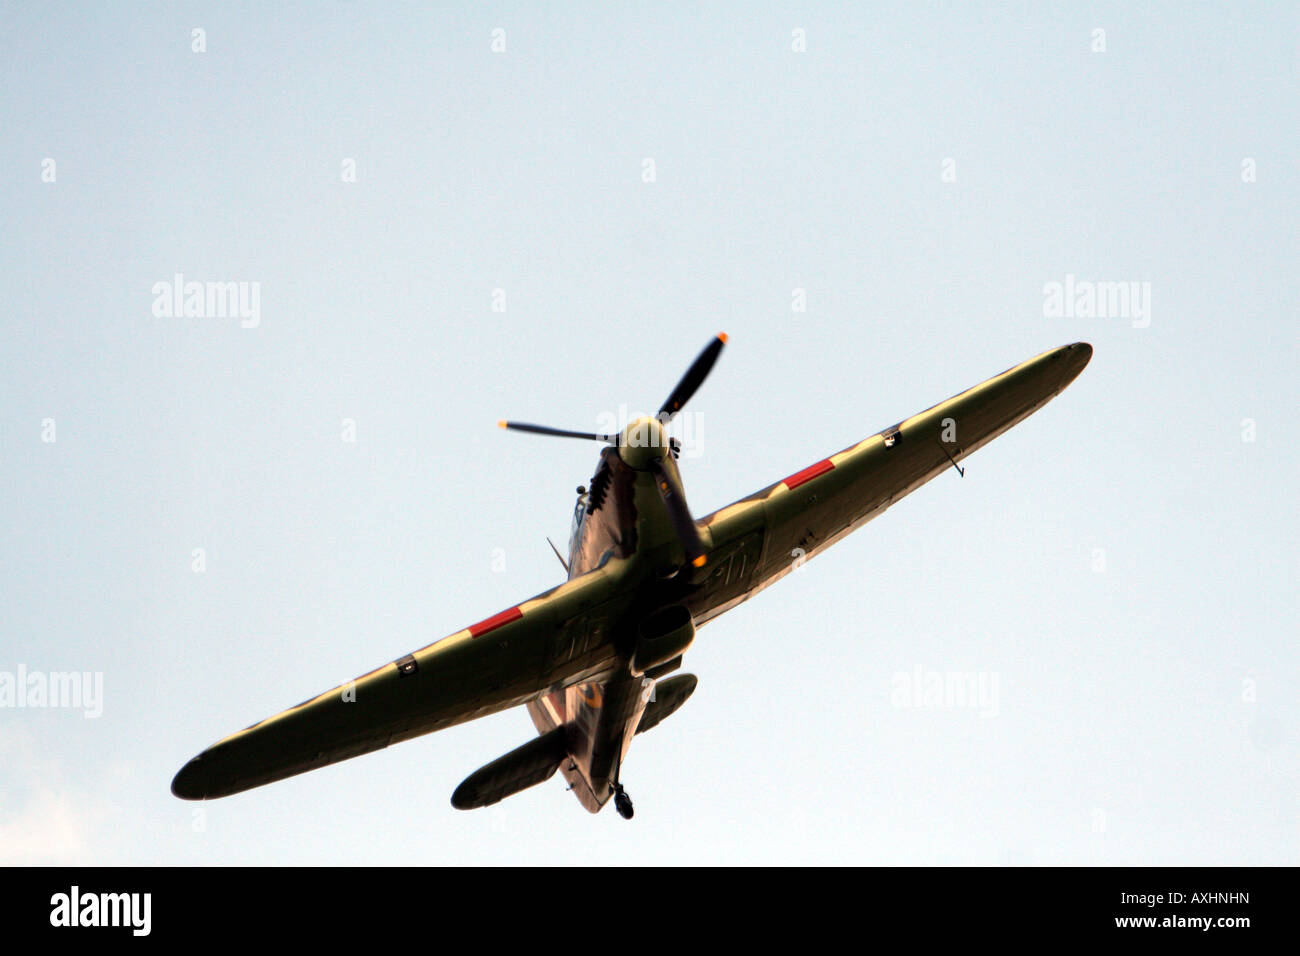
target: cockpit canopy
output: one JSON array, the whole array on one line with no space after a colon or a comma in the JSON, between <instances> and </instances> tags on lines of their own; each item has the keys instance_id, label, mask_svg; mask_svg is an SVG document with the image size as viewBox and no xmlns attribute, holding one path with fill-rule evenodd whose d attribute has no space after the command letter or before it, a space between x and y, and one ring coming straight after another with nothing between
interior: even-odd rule
<instances>
[{"instance_id":1,"label":"cockpit canopy","mask_svg":"<svg viewBox=\"0 0 1300 956\"><path fill-rule=\"evenodd\" d=\"M572 521L569 549L570 556L574 553L581 536L582 526L588 511L590 497L584 486L579 486Z\"/></svg>"}]
</instances>

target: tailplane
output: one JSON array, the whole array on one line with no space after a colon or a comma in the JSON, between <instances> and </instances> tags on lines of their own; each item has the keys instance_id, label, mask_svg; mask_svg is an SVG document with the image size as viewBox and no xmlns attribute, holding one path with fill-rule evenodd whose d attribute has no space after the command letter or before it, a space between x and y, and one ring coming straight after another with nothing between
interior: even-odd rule
<instances>
[{"instance_id":1,"label":"tailplane","mask_svg":"<svg viewBox=\"0 0 1300 956\"><path fill-rule=\"evenodd\" d=\"M482 767L467 778L456 788L451 800L453 807L464 810L486 807L549 779L569 757L565 726L558 726ZM698 686L695 675L683 674L655 683L654 698L646 704L636 731L642 733L652 728L680 708ZM597 812L608 798L595 799L574 765L566 773L580 801L591 812Z\"/></svg>"},{"instance_id":2,"label":"tailplane","mask_svg":"<svg viewBox=\"0 0 1300 956\"><path fill-rule=\"evenodd\" d=\"M654 689L654 698L647 704L637 728L637 733L642 733L651 729L678 709L693 694L698 682L697 677L692 674L683 674L657 682Z\"/></svg>"},{"instance_id":3,"label":"tailplane","mask_svg":"<svg viewBox=\"0 0 1300 956\"><path fill-rule=\"evenodd\" d=\"M452 796L452 805L458 809L467 810L488 806L516 793L545 781L553 775L567 755L564 727L559 727L530 741L479 769L459 785Z\"/></svg>"}]
</instances>

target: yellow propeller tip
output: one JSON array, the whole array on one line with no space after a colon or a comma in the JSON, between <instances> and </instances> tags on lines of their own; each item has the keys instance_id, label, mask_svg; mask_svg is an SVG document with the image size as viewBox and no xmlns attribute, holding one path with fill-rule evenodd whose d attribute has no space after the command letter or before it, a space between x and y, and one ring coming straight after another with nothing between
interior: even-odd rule
<instances>
[{"instance_id":1,"label":"yellow propeller tip","mask_svg":"<svg viewBox=\"0 0 1300 956\"><path fill-rule=\"evenodd\" d=\"M692 566L697 568L705 566L707 562L707 557L704 555L700 555L691 562Z\"/></svg>"},{"instance_id":2,"label":"yellow propeller tip","mask_svg":"<svg viewBox=\"0 0 1300 956\"><path fill-rule=\"evenodd\" d=\"M508 424L506 420L499 420L496 425L501 428L507 428Z\"/></svg>"},{"instance_id":3,"label":"yellow propeller tip","mask_svg":"<svg viewBox=\"0 0 1300 956\"><path fill-rule=\"evenodd\" d=\"M717 338L724 344L726 344L728 340L728 335L724 332L720 332L722 333L718 333Z\"/></svg>"}]
</instances>

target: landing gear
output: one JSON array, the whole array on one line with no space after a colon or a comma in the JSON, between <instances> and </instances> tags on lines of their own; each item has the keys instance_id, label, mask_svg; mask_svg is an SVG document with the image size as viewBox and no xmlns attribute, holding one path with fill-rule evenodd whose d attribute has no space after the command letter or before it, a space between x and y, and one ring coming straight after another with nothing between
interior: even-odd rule
<instances>
[{"instance_id":1,"label":"landing gear","mask_svg":"<svg viewBox=\"0 0 1300 956\"><path fill-rule=\"evenodd\" d=\"M614 800L616 810L622 818L629 820L633 818L634 812L632 801L625 791L621 784L615 784L615 791Z\"/></svg>"}]
</instances>

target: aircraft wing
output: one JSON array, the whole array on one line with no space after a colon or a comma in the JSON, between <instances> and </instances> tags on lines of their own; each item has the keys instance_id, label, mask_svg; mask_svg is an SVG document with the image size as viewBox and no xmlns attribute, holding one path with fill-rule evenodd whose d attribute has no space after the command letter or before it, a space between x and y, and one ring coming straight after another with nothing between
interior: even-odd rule
<instances>
[{"instance_id":1,"label":"aircraft wing","mask_svg":"<svg viewBox=\"0 0 1300 956\"><path fill-rule=\"evenodd\" d=\"M614 577L599 568L262 721L221 740L187 763L172 781L172 793L186 799L205 799L229 795L388 746L394 743L524 703L558 682L565 682L603 667L600 628L615 612L620 590Z\"/></svg>"},{"instance_id":2,"label":"aircraft wing","mask_svg":"<svg viewBox=\"0 0 1300 956\"><path fill-rule=\"evenodd\" d=\"M710 552L703 583L687 601L698 624L738 604L871 519L932 478L955 467L958 462L1037 410L1072 382L1089 361L1093 350L1084 342L1048 351L921 413L845 449L708 516L701 521Z\"/></svg>"}]
</instances>

